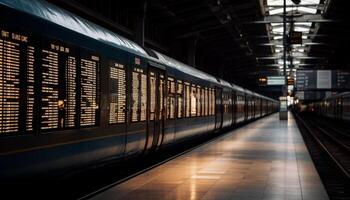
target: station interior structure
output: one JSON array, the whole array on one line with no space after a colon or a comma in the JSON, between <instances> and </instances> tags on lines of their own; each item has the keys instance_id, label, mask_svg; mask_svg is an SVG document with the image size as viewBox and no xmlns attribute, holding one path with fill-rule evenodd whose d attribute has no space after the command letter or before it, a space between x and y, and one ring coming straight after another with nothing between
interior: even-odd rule
<instances>
[{"instance_id":1,"label":"station interior structure","mask_svg":"<svg viewBox=\"0 0 350 200\"><path fill-rule=\"evenodd\" d=\"M350 199L350 65L347 47L350 46L350 26L347 0L103 0L0 0L0 186L14 198L61 199L172 199L309 200Z\"/></svg>"}]
</instances>

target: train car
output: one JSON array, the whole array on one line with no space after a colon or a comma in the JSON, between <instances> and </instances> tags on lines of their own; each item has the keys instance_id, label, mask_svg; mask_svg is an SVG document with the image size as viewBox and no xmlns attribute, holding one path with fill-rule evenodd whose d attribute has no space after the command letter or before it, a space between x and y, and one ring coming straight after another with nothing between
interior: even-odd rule
<instances>
[{"instance_id":1,"label":"train car","mask_svg":"<svg viewBox=\"0 0 350 200\"><path fill-rule=\"evenodd\" d=\"M209 134L214 134L221 130L259 117L254 100L261 98L249 91L207 74L151 49L146 50L133 42L43 0L0 0L0 53L1 83L0 120L0 176L2 180L23 177L33 177L40 174L52 174L53 171L62 173L88 165L156 151L179 142ZM268 106L265 115L274 112L273 107ZM273 105L276 101L265 98L266 103Z\"/></svg>"},{"instance_id":2,"label":"train car","mask_svg":"<svg viewBox=\"0 0 350 200\"><path fill-rule=\"evenodd\" d=\"M342 94L342 101L341 105L342 105L341 115L341 119L348 121L350 121L350 92L349 92Z\"/></svg>"},{"instance_id":3,"label":"train car","mask_svg":"<svg viewBox=\"0 0 350 200\"><path fill-rule=\"evenodd\" d=\"M234 103L235 101L234 110L235 110L234 115L234 120L235 124L239 124L244 122L245 120L246 107L245 104L245 90L242 88L238 86L232 84L234 89L233 88L234 94Z\"/></svg>"},{"instance_id":4,"label":"train car","mask_svg":"<svg viewBox=\"0 0 350 200\"><path fill-rule=\"evenodd\" d=\"M313 111L320 115L340 120L350 120L350 106L349 108L350 102L350 92L346 92L344 93L339 94L329 97L328 97L321 101L312 103L308 105L309 109L313 109Z\"/></svg>"}]
</instances>

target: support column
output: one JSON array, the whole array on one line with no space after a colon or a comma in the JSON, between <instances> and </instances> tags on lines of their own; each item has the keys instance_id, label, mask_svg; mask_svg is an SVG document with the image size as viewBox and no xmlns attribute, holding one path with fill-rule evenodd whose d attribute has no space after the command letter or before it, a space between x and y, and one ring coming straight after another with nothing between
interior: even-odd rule
<instances>
[{"instance_id":1,"label":"support column","mask_svg":"<svg viewBox=\"0 0 350 200\"><path fill-rule=\"evenodd\" d=\"M286 58L287 50L287 34L286 36L287 31L286 12L286 0L284 0L283 13L283 75L285 79L285 85L283 87L283 95L286 96L287 94L287 79L286 66L286 62L287 56Z\"/></svg>"},{"instance_id":2,"label":"support column","mask_svg":"<svg viewBox=\"0 0 350 200\"><path fill-rule=\"evenodd\" d=\"M188 64L193 67L196 67L196 48L198 40L198 37L191 37L193 38L189 38L187 47L188 51L187 52Z\"/></svg>"},{"instance_id":3,"label":"support column","mask_svg":"<svg viewBox=\"0 0 350 200\"><path fill-rule=\"evenodd\" d=\"M145 22L147 6L147 0L140 0L140 3L136 9L136 16L134 36L134 41L138 44L143 47L145 42Z\"/></svg>"}]
</instances>

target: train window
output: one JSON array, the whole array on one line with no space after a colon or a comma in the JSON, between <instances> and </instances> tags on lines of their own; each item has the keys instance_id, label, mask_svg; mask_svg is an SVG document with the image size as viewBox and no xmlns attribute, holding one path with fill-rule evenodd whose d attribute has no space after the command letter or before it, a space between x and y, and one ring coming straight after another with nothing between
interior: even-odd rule
<instances>
[{"instance_id":1,"label":"train window","mask_svg":"<svg viewBox=\"0 0 350 200\"><path fill-rule=\"evenodd\" d=\"M196 99L197 103L196 104L197 108L196 109L196 114L197 112L196 116L201 116L201 88L198 84L197 88Z\"/></svg>"},{"instance_id":2,"label":"train window","mask_svg":"<svg viewBox=\"0 0 350 200\"><path fill-rule=\"evenodd\" d=\"M19 114L20 106L19 102L20 90L20 44L6 39L2 40L0 38L0 78L1 82L0 87L0 94L1 98L0 105L0 133L8 133L15 132L19 131Z\"/></svg>"},{"instance_id":3,"label":"train window","mask_svg":"<svg viewBox=\"0 0 350 200\"><path fill-rule=\"evenodd\" d=\"M216 104L215 91L216 90L212 89L212 115L215 115L215 109L216 105L214 104Z\"/></svg>"},{"instance_id":4,"label":"train window","mask_svg":"<svg viewBox=\"0 0 350 200\"><path fill-rule=\"evenodd\" d=\"M185 88L185 117L190 117L190 84L188 82L184 82L185 86L184 90Z\"/></svg>"},{"instance_id":5,"label":"train window","mask_svg":"<svg viewBox=\"0 0 350 200\"><path fill-rule=\"evenodd\" d=\"M160 106L159 119L163 119L164 111L163 113L164 109L164 94L165 84L164 75L161 74L160 76L159 95L160 101L159 99Z\"/></svg>"},{"instance_id":6,"label":"train window","mask_svg":"<svg viewBox=\"0 0 350 200\"><path fill-rule=\"evenodd\" d=\"M111 124L120 123L124 123L125 121L126 99L126 78L125 69L124 65L116 63L111 63L110 70L110 100L109 123Z\"/></svg>"},{"instance_id":7,"label":"train window","mask_svg":"<svg viewBox=\"0 0 350 200\"><path fill-rule=\"evenodd\" d=\"M210 115L213 115L212 109L213 111L214 101L215 99L213 95L213 90L211 89L210 88L209 93L210 100L209 109Z\"/></svg>"},{"instance_id":8,"label":"train window","mask_svg":"<svg viewBox=\"0 0 350 200\"><path fill-rule=\"evenodd\" d=\"M149 90L150 88L149 97L150 104L149 111L150 113L149 120L153 121L155 117L156 105L156 74L154 72L150 71L149 74Z\"/></svg>"},{"instance_id":9,"label":"train window","mask_svg":"<svg viewBox=\"0 0 350 200\"><path fill-rule=\"evenodd\" d=\"M183 95L183 86L182 81L178 80L177 83L177 96L178 110L177 114L178 116L176 117L180 118L184 117L184 107L183 98L184 100Z\"/></svg>"},{"instance_id":10,"label":"train window","mask_svg":"<svg viewBox=\"0 0 350 200\"><path fill-rule=\"evenodd\" d=\"M35 82L34 73L34 58L35 48L32 46L28 46L27 51L27 95L26 102L27 100L26 116L26 131L33 131L33 118L35 96L34 95L34 86ZM0 59L2 58L1 54L2 48L0 48ZM73 95L75 96L75 92ZM75 105L75 100L74 103Z\"/></svg>"},{"instance_id":11,"label":"train window","mask_svg":"<svg viewBox=\"0 0 350 200\"><path fill-rule=\"evenodd\" d=\"M98 80L97 71L99 68L99 58L95 56L92 55L81 58L80 62L81 70L81 76L80 80L81 84L80 107L81 108L80 113L80 126L91 126L96 125L96 117L98 106L97 100L98 90L97 86Z\"/></svg>"},{"instance_id":12,"label":"train window","mask_svg":"<svg viewBox=\"0 0 350 200\"><path fill-rule=\"evenodd\" d=\"M228 94L228 98L229 108L229 112L232 113L233 113L232 108L233 108L232 105L233 103L232 99L232 95L231 90Z\"/></svg>"},{"instance_id":13,"label":"train window","mask_svg":"<svg viewBox=\"0 0 350 200\"><path fill-rule=\"evenodd\" d=\"M191 103L191 117L192 117L196 116L197 112L196 110L197 108L197 89L195 85L191 85L191 91L190 95Z\"/></svg>"},{"instance_id":14,"label":"train window","mask_svg":"<svg viewBox=\"0 0 350 200\"><path fill-rule=\"evenodd\" d=\"M227 92L222 93L224 94L223 102L224 106L224 113L230 113L230 111L231 105L230 107L231 101L230 94L231 93Z\"/></svg>"},{"instance_id":15,"label":"train window","mask_svg":"<svg viewBox=\"0 0 350 200\"><path fill-rule=\"evenodd\" d=\"M208 88L206 87L204 91L204 102L205 106L204 107L204 115L207 116L208 114Z\"/></svg>"},{"instance_id":16,"label":"train window","mask_svg":"<svg viewBox=\"0 0 350 200\"><path fill-rule=\"evenodd\" d=\"M208 115L211 115L211 107L212 101L211 90L212 89L208 88Z\"/></svg>"},{"instance_id":17,"label":"train window","mask_svg":"<svg viewBox=\"0 0 350 200\"><path fill-rule=\"evenodd\" d=\"M202 88L201 91L201 116L205 116L205 88Z\"/></svg>"},{"instance_id":18,"label":"train window","mask_svg":"<svg viewBox=\"0 0 350 200\"><path fill-rule=\"evenodd\" d=\"M224 107L224 113L228 113L228 96L226 92L224 92L224 103L223 101Z\"/></svg>"},{"instance_id":19,"label":"train window","mask_svg":"<svg viewBox=\"0 0 350 200\"><path fill-rule=\"evenodd\" d=\"M76 72L76 59L69 55L66 61L66 75L65 73L66 81L66 103L65 118L66 120L65 127L74 127L77 125L75 124L76 118L76 91L77 93L76 84L76 77L77 79Z\"/></svg>"},{"instance_id":20,"label":"train window","mask_svg":"<svg viewBox=\"0 0 350 200\"><path fill-rule=\"evenodd\" d=\"M135 67L132 73L132 92L131 111L131 121L134 122L140 121L141 94L141 75L143 72L144 71L140 68L137 68Z\"/></svg>"},{"instance_id":21,"label":"train window","mask_svg":"<svg viewBox=\"0 0 350 200\"><path fill-rule=\"evenodd\" d=\"M42 82L41 86L42 96L42 102L41 125L41 129L53 129L58 128L58 119L59 121L57 105L58 99L58 88L59 82L58 78L59 74L58 72L59 66L59 60L58 53L50 50L43 49L41 54L42 58Z\"/></svg>"},{"instance_id":22,"label":"train window","mask_svg":"<svg viewBox=\"0 0 350 200\"><path fill-rule=\"evenodd\" d=\"M147 75L143 73L141 75L141 99L140 116L140 121L145 121L147 116Z\"/></svg>"},{"instance_id":23,"label":"train window","mask_svg":"<svg viewBox=\"0 0 350 200\"><path fill-rule=\"evenodd\" d=\"M174 78L168 77L167 88L168 86L168 90L167 107L167 118L169 119L173 119L175 116L175 85Z\"/></svg>"}]
</instances>

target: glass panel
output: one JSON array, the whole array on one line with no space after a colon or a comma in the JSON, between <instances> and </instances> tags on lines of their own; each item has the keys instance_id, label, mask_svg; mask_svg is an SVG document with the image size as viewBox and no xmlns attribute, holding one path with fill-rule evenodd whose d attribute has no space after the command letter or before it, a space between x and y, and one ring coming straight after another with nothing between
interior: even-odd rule
<instances>
[{"instance_id":1,"label":"glass panel","mask_svg":"<svg viewBox=\"0 0 350 200\"><path fill-rule=\"evenodd\" d=\"M208 116L209 103L208 94L208 88L205 88L205 95L204 93L205 97L204 96L205 99L205 116Z\"/></svg>"},{"instance_id":2,"label":"glass panel","mask_svg":"<svg viewBox=\"0 0 350 200\"><path fill-rule=\"evenodd\" d=\"M202 88L201 91L201 116L205 116L205 88Z\"/></svg>"},{"instance_id":3,"label":"glass panel","mask_svg":"<svg viewBox=\"0 0 350 200\"><path fill-rule=\"evenodd\" d=\"M197 116L201 116L201 87L199 86L197 86L196 101L197 99Z\"/></svg>"},{"instance_id":4,"label":"glass panel","mask_svg":"<svg viewBox=\"0 0 350 200\"><path fill-rule=\"evenodd\" d=\"M173 119L175 116L175 83L173 78L169 77L168 78L168 90L167 107L167 118L169 119Z\"/></svg>"},{"instance_id":5,"label":"glass panel","mask_svg":"<svg viewBox=\"0 0 350 200\"><path fill-rule=\"evenodd\" d=\"M75 122L76 122L76 75L76 60L73 56L68 56L68 58L66 62L66 72L65 76L66 80L66 100L65 119L65 127L74 127L76 126Z\"/></svg>"},{"instance_id":6,"label":"glass panel","mask_svg":"<svg viewBox=\"0 0 350 200\"><path fill-rule=\"evenodd\" d=\"M178 118L182 118L184 116L184 112L183 97L183 86L182 81L178 81L177 84L177 92L178 102L177 100L178 104Z\"/></svg>"},{"instance_id":7,"label":"glass panel","mask_svg":"<svg viewBox=\"0 0 350 200\"><path fill-rule=\"evenodd\" d=\"M35 97L34 92L35 77L34 76L34 56L35 48L30 46L29 46L27 50L27 102L26 125L26 130L29 131L33 131L33 121L34 103L35 99L33 98ZM0 58L1 56L1 49L0 51Z\"/></svg>"},{"instance_id":8,"label":"glass panel","mask_svg":"<svg viewBox=\"0 0 350 200\"><path fill-rule=\"evenodd\" d=\"M145 74L141 74L141 102L140 115L140 119L141 121L145 121L146 120L147 110L147 75Z\"/></svg>"},{"instance_id":9,"label":"glass panel","mask_svg":"<svg viewBox=\"0 0 350 200\"><path fill-rule=\"evenodd\" d=\"M190 86L188 82L185 82L185 100L186 98L185 103L185 113L186 117L190 117L190 101L191 103L190 94Z\"/></svg>"},{"instance_id":10,"label":"glass panel","mask_svg":"<svg viewBox=\"0 0 350 200\"><path fill-rule=\"evenodd\" d=\"M99 58L95 56L91 56L91 58L81 59L81 111L80 126L88 126L95 125L96 121L96 117L97 101L97 70L98 62Z\"/></svg>"},{"instance_id":11,"label":"glass panel","mask_svg":"<svg viewBox=\"0 0 350 200\"><path fill-rule=\"evenodd\" d=\"M150 120L154 120L155 116L156 102L156 79L155 74L154 72L150 72L149 74L150 82Z\"/></svg>"},{"instance_id":12,"label":"glass panel","mask_svg":"<svg viewBox=\"0 0 350 200\"><path fill-rule=\"evenodd\" d=\"M131 111L131 120L132 122L136 122L140 120L139 110L140 100L141 102L140 96L141 78L140 72L137 70L142 70L140 69L135 68L133 72L132 73L132 92Z\"/></svg>"},{"instance_id":13,"label":"glass panel","mask_svg":"<svg viewBox=\"0 0 350 200\"><path fill-rule=\"evenodd\" d=\"M196 116L197 112L197 89L195 85L192 85L191 88L191 95L190 93L191 99L191 114L192 118L194 116Z\"/></svg>"},{"instance_id":14,"label":"glass panel","mask_svg":"<svg viewBox=\"0 0 350 200\"><path fill-rule=\"evenodd\" d=\"M19 43L8 41L10 40L0 40L0 94L1 98L0 105L0 133L4 133L17 132L19 129L19 101L20 85L19 81L20 65L20 48Z\"/></svg>"},{"instance_id":15,"label":"glass panel","mask_svg":"<svg viewBox=\"0 0 350 200\"><path fill-rule=\"evenodd\" d=\"M110 124L119 123L124 123L125 121L126 98L126 75L124 67L122 64L114 63L112 64L115 64L110 67L110 97L111 95L110 104L110 109L109 122Z\"/></svg>"},{"instance_id":16,"label":"glass panel","mask_svg":"<svg viewBox=\"0 0 350 200\"><path fill-rule=\"evenodd\" d=\"M216 101L215 97L215 93L214 89L211 89L212 102L211 105L211 114L214 115L215 115L215 101Z\"/></svg>"},{"instance_id":17,"label":"glass panel","mask_svg":"<svg viewBox=\"0 0 350 200\"><path fill-rule=\"evenodd\" d=\"M58 62L58 53L52 51L46 50L42 50L42 64L41 68L42 72L42 83L41 87L42 95L42 102L41 125L41 129L51 129L58 128L58 84L59 84L58 79L59 74L58 71L59 67Z\"/></svg>"}]
</instances>

